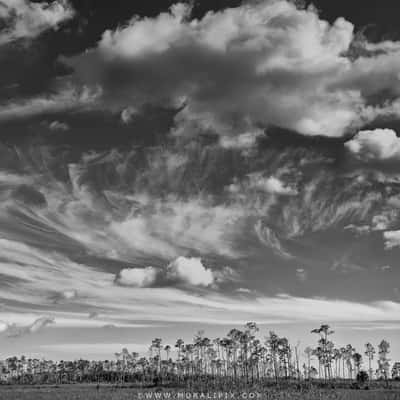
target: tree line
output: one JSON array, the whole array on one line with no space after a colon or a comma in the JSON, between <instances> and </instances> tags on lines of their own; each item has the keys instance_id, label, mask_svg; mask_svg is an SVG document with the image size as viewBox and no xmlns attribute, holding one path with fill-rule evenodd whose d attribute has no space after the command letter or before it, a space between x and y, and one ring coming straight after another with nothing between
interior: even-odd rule
<instances>
[{"instance_id":1,"label":"tree line","mask_svg":"<svg viewBox=\"0 0 400 400\"><path fill-rule=\"evenodd\" d=\"M317 335L316 345L307 347L301 353L299 343L292 345L286 337L281 337L271 330L262 341L259 337L259 329L256 323L250 322L241 329L231 329L225 337L211 339L204 335L204 331L199 331L190 343L186 343L180 338L172 345L163 343L161 338L153 338L147 356L142 356L125 348L111 360L97 361L80 360L70 361L56 361L10 357L1 362L1 382L6 383L24 384L39 383L52 383L56 384L84 382L111 383L133 383L144 386L149 385L183 385L188 386L200 383L210 384L243 385L258 383L276 383L287 381L343 382L357 380L362 382L378 380L400 379L400 363L396 362L391 366L389 357L390 345L386 340L382 340L376 347L367 342L362 351L357 351L351 344L341 347L336 347L332 339L334 331L326 323L310 332Z\"/></svg>"}]
</instances>

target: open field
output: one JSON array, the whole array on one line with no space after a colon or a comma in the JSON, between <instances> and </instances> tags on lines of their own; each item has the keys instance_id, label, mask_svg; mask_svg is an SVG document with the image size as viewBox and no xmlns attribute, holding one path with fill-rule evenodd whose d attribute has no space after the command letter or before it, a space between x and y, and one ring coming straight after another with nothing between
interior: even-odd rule
<instances>
[{"instance_id":1,"label":"open field","mask_svg":"<svg viewBox=\"0 0 400 400\"><path fill-rule=\"evenodd\" d=\"M117 388L110 385L103 385L98 388L94 385L64 385L60 386L0 386L0 400L129 400L136 399L153 400L175 399L198 400L271 400L321 400L325 399L330 400L400 400L400 392L398 388L365 390L309 388L300 390L285 388L281 389L271 388L264 390L251 389L247 391L223 392L192 392L176 389L141 390L136 388Z\"/></svg>"}]
</instances>

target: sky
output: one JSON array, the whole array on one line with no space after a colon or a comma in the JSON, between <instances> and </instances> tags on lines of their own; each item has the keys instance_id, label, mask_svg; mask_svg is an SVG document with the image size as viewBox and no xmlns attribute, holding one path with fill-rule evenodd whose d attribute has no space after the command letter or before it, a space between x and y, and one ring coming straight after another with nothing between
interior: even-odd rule
<instances>
[{"instance_id":1,"label":"sky","mask_svg":"<svg viewBox=\"0 0 400 400\"><path fill-rule=\"evenodd\" d=\"M286 0L176 2L172 1L146 2L57 0L51 1L1 0L0 11L0 356L24 355L57 359L80 358L109 359L123 347L145 354L153 336L173 345L178 337L189 341L199 329L219 337L251 320L259 323L261 337L273 330L305 348L317 341L309 332L324 322L332 326L338 346L352 343L361 353L368 340L376 345L384 338L391 343L391 360L400 360L400 272L398 264L400 249L400 38L397 1L334 1L294 2Z\"/></svg>"}]
</instances>

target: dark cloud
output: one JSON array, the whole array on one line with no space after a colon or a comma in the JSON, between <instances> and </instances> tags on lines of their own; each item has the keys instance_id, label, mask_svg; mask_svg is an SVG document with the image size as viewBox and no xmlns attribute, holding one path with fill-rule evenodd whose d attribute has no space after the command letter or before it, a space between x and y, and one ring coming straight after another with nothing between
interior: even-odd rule
<instances>
[{"instance_id":1,"label":"dark cloud","mask_svg":"<svg viewBox=\"0 0 400 400\"><path fill-rule=\"evenodd\" d=\"M24 204L33 207L47 207L47 202L45 196L38 190L31 186L22 184L15 188L12 194L12 198L23 203Z\"/></svg>"}]
</instances>

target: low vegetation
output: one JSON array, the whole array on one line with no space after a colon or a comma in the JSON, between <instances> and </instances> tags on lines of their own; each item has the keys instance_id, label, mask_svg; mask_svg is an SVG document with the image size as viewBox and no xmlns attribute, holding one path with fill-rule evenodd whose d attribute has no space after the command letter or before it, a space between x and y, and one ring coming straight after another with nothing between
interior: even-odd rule
<instances>
[{"instance_id":1,"label":"low vegetation","mask_svg":"<svg viewBox=\"0 0 400 400\"><path fill-rule=\"evenodd\" d=\"M202 331L197 333L192 342L186 343L180 338L172 345L164 344L161 338L152 339L147 358L124 349L111 360L99 361L78 360L72 361L55 361L12 357L1 362L1 378L0 399L86 399L130 399L155 390L170 393L171 398L178 398L177 393L233 393L238 400L244 392L258 395L253 399L400 399L400 363L389 363L390 344L383 339L376 347L367 342L363 350L358 351L350 344L343 347L336 347L332 338L334 333L328 325L322 325L310 333L316 335L316 347L308 347L301 351L299 344L291 345L286 337L281 337L272 331L261 341L259 329L255 323L250 322L241 330L231 329L224 338L209 339Z\"/></svg>"}]
</instances>

